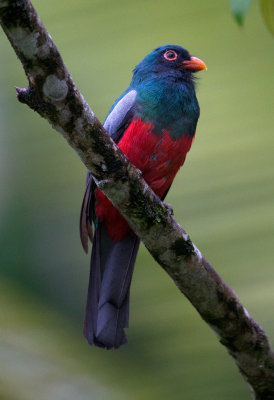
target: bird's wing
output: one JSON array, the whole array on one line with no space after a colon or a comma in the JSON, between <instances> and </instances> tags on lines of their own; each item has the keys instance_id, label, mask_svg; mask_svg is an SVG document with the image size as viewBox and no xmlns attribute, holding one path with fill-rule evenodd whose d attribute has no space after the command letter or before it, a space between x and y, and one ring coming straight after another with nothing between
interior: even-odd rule
<instances>
[{"instance_id":1,"label":"bird's wing","mask_svg":"<svg viewBox=\"0 0 274 400\"><path fill-rule=\"evenodd\" d=\"M130 90L123 95L119 98L117 100L114 104L109 113L104 123L104 127L109 134L116 143L118 143L123 135L127 127L130 123L134 115L134 107L136 100L137 93L136 90Z\"/></svg>"},{"instance_id":2,"label":"bird's wing","mask_svg":"<svg viewBox=\"0 0 274 400\"><path fill-rule=\"evenodd\" d=\"M104 123L104 127L109 134L116 143L119 142L132 119L134 115L133 108L135 104L137 93L135 90L130 90L121 95L114 104L110 110ZM95 193L96 185L89 171L87 174L87 185L81 209L80 222L80 236L82 245L85 252L88 252L88 238L92 241L93 237L92 226L92 222L94 215L94 207Z\"/></svg>"}]
</instances>

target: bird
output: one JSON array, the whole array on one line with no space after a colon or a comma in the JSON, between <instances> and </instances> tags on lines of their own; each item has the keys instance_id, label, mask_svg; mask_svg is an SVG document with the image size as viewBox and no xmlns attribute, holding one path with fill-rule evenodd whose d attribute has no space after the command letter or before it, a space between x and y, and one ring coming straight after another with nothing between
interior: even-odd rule
<instances>
[{"instance_id":1,"label":"bird","mask_svg":"<svg viewBox=\"0 0 274 400\"><path fill-rule=\"evenodd\" d=\"M164 200L177 172L183 164L193 142L200 113L200 109L195 92L196 72L207 69L203 61L193 56L183 47L176 45L159 46L151 52L135 67L130 85L117 99L110 109L103 126L116 144L141 173L143 178L160 199ZM91 257L89 282L83 332L89 344L108 349L116 349L127 342L125 331L129 324L129 295L134 266L140 242L138 236L132 231L127 222L105 195L97 187L92 175L88 170L84 198L82 204L80 220L80 235L83 248L87 253L89 239L93 242Z\"/></svg>"}]
</instances>

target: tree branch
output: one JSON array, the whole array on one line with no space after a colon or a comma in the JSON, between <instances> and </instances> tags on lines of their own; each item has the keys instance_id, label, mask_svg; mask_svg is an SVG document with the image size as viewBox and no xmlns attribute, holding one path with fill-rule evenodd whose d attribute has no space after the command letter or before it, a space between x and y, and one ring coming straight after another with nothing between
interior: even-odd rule
<instances>
[{"instance_id":1,"label":"tree branch","mask_svg":"<svg viewBox=\"0 0 274 400\"><path fill-rule=\"evenodd\" d=\"M241 373L253 389L257 400L269 400L274 398L274 355L266 335L262 329L249 315L231 288L223 281L197 249L181 226L173 219L161 202L144 181L136 169L113 142L91 110L78 90L67 70L57 49L29 0L0 0L0 23L23 66L30 85L24 89L17 88L18 99L47 119L52 126L61 133L96 179L98 187L105 193L124 216L132 228L141 239L152 255L171 277L180 290L189 300L208 324L212 328L235 361Z\"/></svg>"}]
</instances>

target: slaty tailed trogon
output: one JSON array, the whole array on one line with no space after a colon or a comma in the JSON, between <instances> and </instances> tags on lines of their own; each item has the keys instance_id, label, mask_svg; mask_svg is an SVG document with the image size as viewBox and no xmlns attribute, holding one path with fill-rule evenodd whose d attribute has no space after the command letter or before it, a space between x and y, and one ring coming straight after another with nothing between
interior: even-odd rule
<instances>
[{"instance_id":1,"label":"slaty tailed trogon","mask_svg":"<svg viewBox=\"0 0 274 400\"><path fill-rule=\"evenodd\" d=\"M199 114L199 105L195 94L194 73L206 68L205 64L196 57L192 57L186 49L175 45L167 45L157 48L145 57L134 69L132 80L127 90L115 101L108 114L104 123L104 127L112 138L135 166L142 171L142 176L158 196L163 200L167 193L179 168L183 165L187 153L190 149L194 137ZM133 270L140 240L131 230L123 217L107 198L96 186L93 177L88 173L86 190L81 210L80 229L83 247L87 251L89 236L93 243L89 286L84 327L84 334L89 343L106 348L116 348L127 342L124 328L128 327L129 311L129 293ZM92 222L95 228L94 238L92 234Z\"/></svg>"}]
</instances>

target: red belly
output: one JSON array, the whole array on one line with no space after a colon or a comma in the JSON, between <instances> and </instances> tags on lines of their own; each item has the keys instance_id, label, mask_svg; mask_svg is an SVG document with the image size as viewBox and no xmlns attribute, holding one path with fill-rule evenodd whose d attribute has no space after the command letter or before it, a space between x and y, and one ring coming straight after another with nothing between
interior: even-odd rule
<instances>
[{"instance_id":1,"label":"red belly","mask_svg":"<svg viewBox=\"0 0 274 400\"><path fill-rule=\"evenodd\" d=\"M142 176L156 194L161 198L169 188L177 172L184 161L187 153L191 146L193 138L185 134L180 139L172 140L167 130L162 131L161 135L153 133L154 124L147 122L143 122L139 119L135 119L131 123L124 134L118 145L123 152L136 167L142 171ZM126 221L118 211L101 191L96 189L96 215L99 221L105 223L109 234L113 241L119 241L126 237L131 231Z\"/></svg>"}]
</instances>

